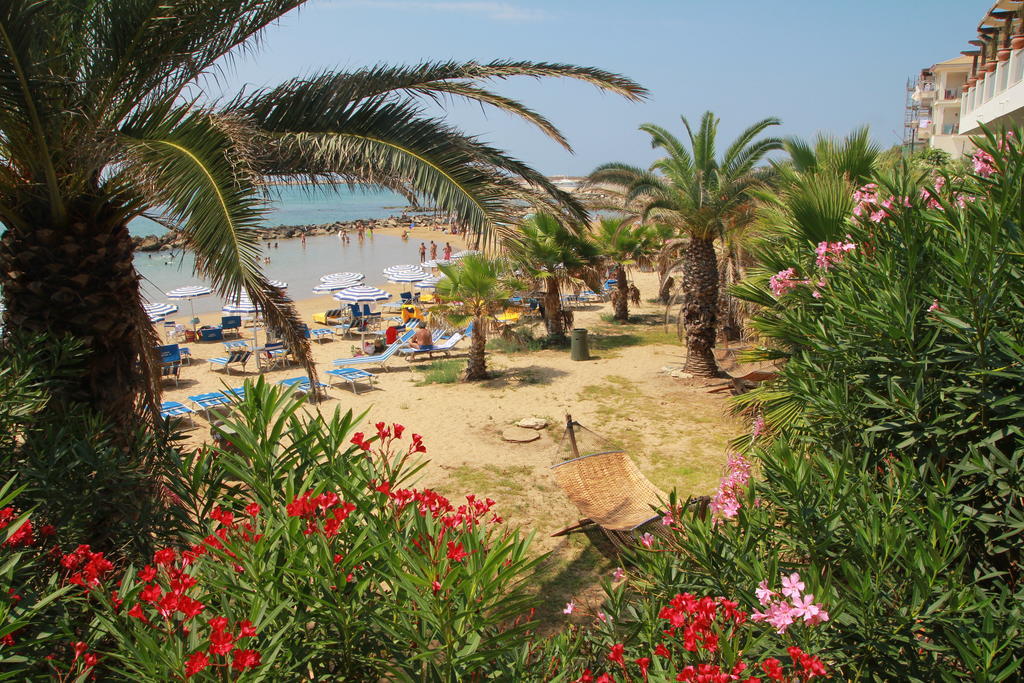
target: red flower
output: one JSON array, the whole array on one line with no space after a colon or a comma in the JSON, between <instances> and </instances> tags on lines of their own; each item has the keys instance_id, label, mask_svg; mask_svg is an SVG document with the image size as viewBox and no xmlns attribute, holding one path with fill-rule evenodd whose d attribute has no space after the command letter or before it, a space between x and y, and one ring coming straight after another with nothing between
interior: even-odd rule
<instances>
[{"instance_id":1,"label":"red flower","mask_svg":"<svg viewBox=\"0 0 1024 683\"><path fill-rule=\"evenodd\" d=\"M614 679L608 674L602 674L596 681L596 683L614 683Z\"/></svg>"},{"instance_id":2,"label":"red flower","mask_svg":"<svg viewBox=\"0 0 1024 683\"><path fill-rule=\"evenodd\" d=\"M575 683L593 683L593 677L591 674L591 670L586 669L581 676L581 677L576 680Z\"/></svg>"},{"instance_id":3,"label":"red flower","mask_svg":"<svg viewBox=\"0 0 1024 683\"><path fill-rule=\"evenodd\" d=\"M178 609L184 616L186 620L192 619L200 614L205 609L205 605L199 601L190 598L187 596L183 595L179 597Z\"/></svg>"},{"instance_id":4,"label":"red flower","mask_svg":"<svg viewBox=\"0 0 1024 683\"><path fill-rule=\"evenodd\" d=\"M244 507L247 514L254 517L258 515L261 511L261 506L257 503L253 502Z\"/></svg>"},{"instance_id":5,"label":"red flower","mask_svg":"<svg viewBox=\"0 0 1024 683\"><path fill-rule=\"evenodd\" d=\"M175 558L175 551L171 547L157 551L154 555L154 563L158 565L168 565L174 562Z\"/></svg>"},{"instance_id":6,"label":"red flower","mask_svg":"<svg viewBox=\"0 0 1024 683\"><path fill-rule=\"evenodd\" d=\"M671 654L664 644L659 643L655 649L654 652L655 655L665 658L670 658Z\"/></svg>"},{"instance_id":7,"label":"red flower","mask_svg":"<svg viewBox=\"0 0 1024 683\"><path fill-rule=\"evenodd\" d=\"M149 582L154 580L157 574L157 570L152 566L147 564L143 569L139 571L138 575L141 580L145 582Z\"/></svg>"},{"instance_id":8,"label":"red flower","mask_svg":"<svg viewBox=\"0 0 1024 683\"><path fill-rule=\"evenodd\" d=\"M74 652L74 656L73 661L77 661L81 656L83 654L87 651L88 647L87 643L80 641L71 643L71 646Z\"/></svg>"},{"instance_id":9,"label":"red flower","mask_svg":"<svg viewBox=\"0 0 1024 683\"><path fill-rule=\"evenodd\" d=\"M448 549L447 554L447 558L456 562L460 562L469 555L464 550L461 542L457 544L453 541L449 541L447 545Z\"/></svg>"},{"instance_id":10,"label":"red flower","mask_svg":"<svg viewBox=\"0 0 1024 683\"><path fill-rule=\"evenodd\" d=\"M159 585L152 584L144 587L140 594L140 599L146 602L157 602L162 596L162 591Z\"/></svg>"},{"instance_id":11,"label":"red flower","mask_svg":"<svg viewBox=\"0 0 1024 683\"><path fill-rule=\"evenodd\" d=\"M257 632L253 625L251 621L245 620L238 623L240 631L239 637L255 637L257 634Z\"/></svg>"},{"instance_id":12,"label":"red flower","mask_svg":"<svg viewBox=\"0 0 1024 683\"><path fill-rule=\"evenodd\" d=\"M233 634L226 630L214 630L209 637L210 642L209 653L217 655L225 655L232 649L235 638Z\"/></svg>"},{"instance_id":13,"label":"red flower","mask_svg":"<svg viewBox=\"0 0 1024 683\"><path fill-rule=\"evenodd\" d=\"M56 528L52 525L48 524L41 527L39 531L40 535L46 537L52 536L56 534Z\"/></svg>"},{"instance_id":14,"label":"red flower","mask_svg":"<svg viewBox=\"0 0 1024 683\"><path fill-rule=\"evenodd\" d=\"M365 439L365 435L361 432L356 432L351 439L351 443L355 445L361 449L365 451L370 451L371 443Z\"/></svg>"},{"instance_id":15,"label":"red flower","mask_svg":"<svg viewBox=\"0 0 1024 683\"><path fill-rule=\"evenodd\" d=\"M624 660L623 656L624 652L624 644L614 644L607 656L608 660L618 664L624 667Z\"/></svg>"},{"instance_id":16,"label":"red flower","mask_svg":"<svg viewBox=\"0 0 1024 683\"><path fill-rule=\"evenodd\" d=\"M374 425L377 431L378 437L382 440L389 438L391 435L391 431L387 427L385 422L379 422Z\"/></svg>"},{"instance_id":17,"label":"red flower","mask_svg":"<svg viewBox=\"0 0 1024 683\"><path fill-rule=\"evenodd\" d=\"M436 594L441 591L442 587L442 586L439 581L435 580L434 580L432 584L432 590L434 594Z\"/></svg>"},{"instance_id":18,"label":"red flower","mask_svg":"<svg viewBox=\"0 0 1024 683\"><path fill-rule=\"evenodd\" d=\"M410 451L411 453L426 452L426 449L422 442L422 437L419 435L414 433L412 436L412 445Z\"/></svg>"},{"instance_id":19,"label":"red flower","mask_svg":"<svg viewBox=\"0 0 1024 683\"><path fill-rule=\"evenodd\" d=\"M209 625L214 632L219 632L225 630L228 624L228 620L222 616L211 618L208 622Z\"/></svg>"},{"instance_id":20,"label":"red flower","mask_svg":"<svg viewBox=\"0 0 1024 683\"><path fill-rule=\"evenodd\" d=\"M141 604L137 603L128 610L127 614L145 623L148 623L148 619L143 612Z\"/></svg>"},{"instance_id":21,"label":"red flower","mask_svg":"<svg viewBox=\"0 0 1024 683\"><path fill-rule=\"evenodd\" d=\"M185 663L185 674L186 678L190 678L210 665L210 661L205 652L200 651L192 654Z\"/></svg>"},{"instance_id":22,"label":"red flower","mask_svg":"<svg viewBox=\"0 0 1024 683\"><path fill-rule=\"evenodd\" d=\"M642 657L635 660L635 663L639 666L642 675L645 680L648 678L648 670L652 659L646 657Z\"/></svg>"},{"instance_id":23,"label":"red flower","mask_svg":"<svg viewBox=\"0 0 1024 683\"><path fill-rule=\"evenodd\" d=\"M401 438L405 428L402 424L394 423L392 426L392 430L395 438L399 439Z\"/></svg>"},{"instance_id":24,"label":"red flower","mask_svg":"<svg viewBox=\"0 0 1024 683\"><path fill-rule=\"evenodd\" d=\"M83 658L85 667L87 668L91 668L95 667L99 660L99 658L96 654L92 653L86 653Z\"/></svg>"},{"instance_id":25,"label":"red flower","mask_svg":"<svg viewBox=\"0 0 1024 683\"><path fill-rule=\"evenodd\" d=\"M259 652L255 650L244 650L236 649L233 653L233 657L232 668L239 671L243 671L260 665L261 661L261 656Z\"/></svg>"},{"instance_id":26,"label":"red flower","mask_svg":"<svg viewBox=\"0 0 1024 683\"><path fill-rule=\"evenodd\" d=\"M762 662L761 666L768 678L775 680L783 680L784 672L779 660L775 658L769 658Z\"/></svg>"}]
</instances>

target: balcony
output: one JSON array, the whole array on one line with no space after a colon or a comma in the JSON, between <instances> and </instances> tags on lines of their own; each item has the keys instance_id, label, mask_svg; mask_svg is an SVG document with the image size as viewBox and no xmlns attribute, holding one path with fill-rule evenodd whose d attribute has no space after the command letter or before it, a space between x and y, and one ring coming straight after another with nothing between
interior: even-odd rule
<instances>
[{"instance_id":1,"label":"balcony","mask_svg":"<svg viewBox=\"0 0 1024 683\"><path fill-rule=\"evenodd\" d=\"M1012 51L1009 60L998 63L994 72L988 74L982 82L975 85L961 101L961 110L959 135L973 135L981 133L980 124L999 126L1004 124L1008 127L1024 122L1024 49Z\"/></svg>"}]
</instances>

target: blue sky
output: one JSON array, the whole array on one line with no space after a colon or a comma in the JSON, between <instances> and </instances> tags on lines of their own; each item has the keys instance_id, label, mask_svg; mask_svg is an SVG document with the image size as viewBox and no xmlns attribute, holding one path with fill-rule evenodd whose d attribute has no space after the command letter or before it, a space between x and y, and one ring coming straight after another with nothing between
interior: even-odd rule
<instances>
[{"instance_id":1,"label":"blue sky","mask_svg":"<svg viewBox=\"0 0 1024 683\"><path fill-rule=\"evenodd\" d=\"M650 100L636 105L575 82L522 80L496 86L501 93L521 99L550 118L565 132L576 153L570 154L535 130L500 113L463 105L451 108L452 121L550 174L584 174L607 160L646 165L656 157L637 125L652 121L683 135L680 113L693 121L709 108L721 117L720 136L729 139L755 120L774 115L783 120L779 134L809 137L821 130L843 135L858 124L869 124L876 140L887 146L900 142L905 81L922 67L956 56L963 50L991 0L861 0L857 2L786 0L409 0L314 0L270 30L258 54L239 59L221 83L227 93L243 84L268 85L291 76L328 68L352 68L375 63L408 63L422 60L511 58L593 65L627 75L651 90Z\"/></svg>"}]
</instances>

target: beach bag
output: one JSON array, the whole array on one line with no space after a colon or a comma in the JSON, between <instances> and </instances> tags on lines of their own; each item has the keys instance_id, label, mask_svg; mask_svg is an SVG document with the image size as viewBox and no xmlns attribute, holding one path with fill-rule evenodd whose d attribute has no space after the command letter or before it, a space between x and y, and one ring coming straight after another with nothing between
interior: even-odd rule
<instances>
[{"instance_id":1,"label":"beach bag","mask_svg":"<svg viewBox=\"0 0 1024 683\"><path fill-rule=\"evenodd\" d=\"M397 327L393 326L389 326L385 332L385 341L387 345L394 343L398 337L398 332Z\"/></svg>"}]
</instances>

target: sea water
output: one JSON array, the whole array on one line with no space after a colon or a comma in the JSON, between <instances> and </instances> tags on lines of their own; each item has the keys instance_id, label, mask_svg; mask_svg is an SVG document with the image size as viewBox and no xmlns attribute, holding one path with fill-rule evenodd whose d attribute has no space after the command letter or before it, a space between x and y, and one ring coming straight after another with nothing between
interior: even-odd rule
<instances>
[{"instance_id":1,"label":"sea water","mask_svg":"<svg viewBox=\"0 0 1024 683\"><path fill-rule=\"evenodd\" d=\"M322 275L343 271L361 272L366 276L365 284L380 286L387 282L381 271L387 266L418 262L419 240L403 241L398 234L384 234L379 230L360 241L352 231L349 243L343 243L336 234L307 237L305 245L298 238L270 241L278 246L266 248L267 241L261 242L262 257L269 257L270 263L260 264L268 278L287 282L289 296L296 300L318 296L323 298L326 308L335 303L329 294L315 294L312 290ZM298 186L276 186L273 190L274 204L266 225L287 225L316 224L399 215L408 202L400 194L384 191L370 192L341 188L335 193L310 194ZM134 259L135 267L142 277L143 292L148 301L177 303L182 309L178 317L193 310L187 300L169 301L163 293L185 285L212 284L193 274L194 258L190 252L178 249L171 252L138 252ZM191 300L196 314L218 311L225 301L215 294ZM157 234L164 230L157 224L139 219L130 225L131 232L138 235ZM438 233L438 245L443 246L443 235Z\"/></svg>"}]
</instances>

